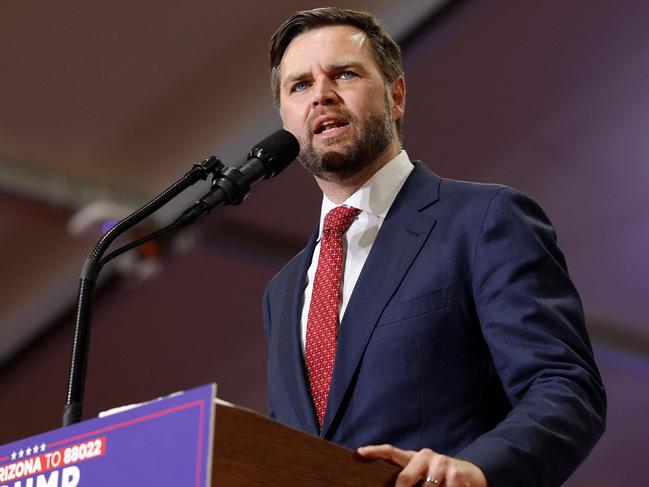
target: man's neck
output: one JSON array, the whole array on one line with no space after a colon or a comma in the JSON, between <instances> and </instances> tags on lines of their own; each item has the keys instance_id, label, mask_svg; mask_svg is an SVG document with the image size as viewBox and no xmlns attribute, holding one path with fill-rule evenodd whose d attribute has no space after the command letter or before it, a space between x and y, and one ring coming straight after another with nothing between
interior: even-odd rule
<instances>
[{"instance_id":1,"label":"man's neck","mask_svg":"<svg viewBox=\"0 0 649 487\"><path fill-rule=\"evenodd\" d=\"M400 150L400 145L392 145L381 154L373 163L367 166L357 173L349 177L339 181L329 181L321 178L315 177L317 183L324 194L329 200L336 204L341 204L359 189L364 184L378 171L395 157L397 156Z\"/></svg>"}]
</instances>

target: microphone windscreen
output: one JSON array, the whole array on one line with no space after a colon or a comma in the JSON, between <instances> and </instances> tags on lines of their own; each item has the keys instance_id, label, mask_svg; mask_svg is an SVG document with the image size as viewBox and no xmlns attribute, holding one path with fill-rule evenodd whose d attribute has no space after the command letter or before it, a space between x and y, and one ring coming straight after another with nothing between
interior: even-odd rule
<instances>
[{"instance_id":1,"label":"microphone windscreen","mask_svg":"<svg viewBox=\"0 0 649 487\"><path fill-rule=\"evenodd\" d=\"M295 136L286 130L280 129L264 139L253 147L249 154L248 159L255 158L261 160L264 166L265 178L269 178L278 174L282 171L298 156L300 149L299 144Z\"/></svg>"}]
</instances>

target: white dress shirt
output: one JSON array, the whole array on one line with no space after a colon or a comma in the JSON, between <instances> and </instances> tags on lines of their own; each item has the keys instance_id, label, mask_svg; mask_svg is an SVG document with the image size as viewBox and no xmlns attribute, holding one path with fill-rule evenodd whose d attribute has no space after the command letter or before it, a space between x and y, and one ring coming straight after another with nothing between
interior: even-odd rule
<instances>
[{"instance_id":1,"label":"white dress shirt","mask_svg":"<svg viewBox=\"0 0 649 487\"><path fill-rule=\"evenodd\" d=\"M341 295L339 317L343 316L356 283L382 224L399 191L414 167L405 151L401 150L399 154L378 171L342 204L362 210L343 237L343 278L341 284ZM301 318L301 333L303 353L305 348L308 315L313 287L313 283L318 263L324 218L329 211L337 206L323 195L320 222L320 233L307 274Z\"/></svg>"}]
</instances>

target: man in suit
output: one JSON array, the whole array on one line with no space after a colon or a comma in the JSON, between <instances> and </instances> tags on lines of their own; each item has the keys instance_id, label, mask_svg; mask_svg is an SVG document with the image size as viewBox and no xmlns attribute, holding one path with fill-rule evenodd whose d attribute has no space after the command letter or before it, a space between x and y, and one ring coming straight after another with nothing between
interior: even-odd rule
<instances>
[{"instance_id":1,"label":"man in suit","mask_svg":"<svg viewBox=\"0 0 649 487\"><path fill-rule=\"evenodd\" d=\"M280 27L271 40L271 83L283 123L301 142L300 162L311 172L324 195L320 225L305 248L270 281L264 300L264 323L269 345L269 407L272 416L285 423L354 449L367 458L383 458L403 467L396 485L493 486L560 485L588 454L604 429L605 395L586 332L579 297L570 280L553 229L540 207L522 193L508 187L442 180L421 162L411 162L400 144L399 129L404 114L406 90L398 47L371 14L327 8L296 13Z\"/></svg>"}]
</instances>

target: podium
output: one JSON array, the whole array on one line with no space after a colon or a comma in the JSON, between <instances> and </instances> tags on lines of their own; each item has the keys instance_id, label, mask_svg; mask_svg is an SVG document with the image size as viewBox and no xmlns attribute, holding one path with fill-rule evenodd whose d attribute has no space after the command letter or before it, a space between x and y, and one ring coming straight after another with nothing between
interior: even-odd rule
<instances>
[{"instance_id":1,"label":"podium","mask_svg":"<svg viewBox=\"0 0 649 487\"><path fill-rule=\"evenodd\" d=\"M381 462L362 460L355 452L286 426L255 412L234 406L215 399L216 386L211 384L156 400L103 417L94 419L25 439L0 447L0 487L36 487L41 485L63 487L124 487L128 486L149 487L290 486L295 485L324 486L392 486L399 471L397 467Z\"/></svg>"}]
</instances>

